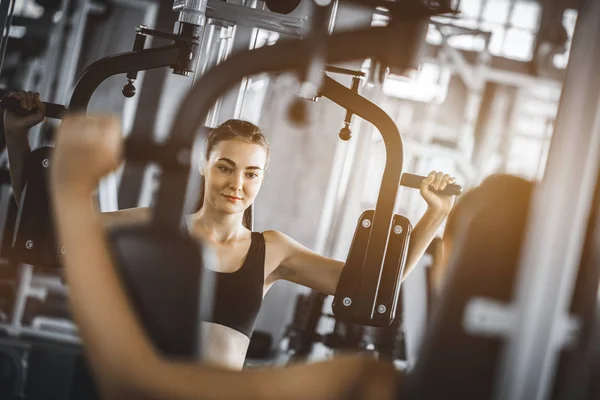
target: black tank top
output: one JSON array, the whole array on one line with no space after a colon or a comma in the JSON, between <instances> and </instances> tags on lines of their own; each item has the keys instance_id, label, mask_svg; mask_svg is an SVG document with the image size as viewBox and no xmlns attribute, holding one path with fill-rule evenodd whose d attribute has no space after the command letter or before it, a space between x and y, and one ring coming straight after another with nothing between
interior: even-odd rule
<instances>
[{"instance_id":1,"label":"black tank top","mask_svg":"<svg viewBox=\"0 0 600 400\"><path fill-rule=\"evenodd\" d=\"M209 270L206 273L215 275L215 294L212 317L206 321L226 326L236 330L250 338L254 329L256 320L262 303L264 283L265 243L262 233L251 232L251 244L244 263L240 269L231 273L222 273Z\"/></svg>"}]
</instances>

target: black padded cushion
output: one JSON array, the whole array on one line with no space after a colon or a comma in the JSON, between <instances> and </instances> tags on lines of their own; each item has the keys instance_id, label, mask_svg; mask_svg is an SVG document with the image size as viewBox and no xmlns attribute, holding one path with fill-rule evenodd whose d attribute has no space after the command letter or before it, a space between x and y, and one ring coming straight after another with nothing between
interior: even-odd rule
<instances>
[{"instance_id":1,"label":"black padded cushion","mask_svg":"<svg viewBox=\"0 0 600 400\"><path fill-rule=\"evenodd\" d=\"M488 199L473 209L464 211L457 221L457 229L460 233L455 238L454 246L448 268L448 275L440 297L434 306L431 319L416 364L407 376L405 392L402 399L471 400L490 399L500 354L504 343L500 338L472 335L466 332L463 325L463 315L465 307L472 298L482 297L504 303L511 301L528 211L529 185L520 193L520 201L513 201L510 193L504 192L496 198Z\"/></svg>"},{"instance_id":2,"label":"black padded cushion","mask_svg":"<svg viewBox=\"0 0 600 400\"><path fill-rule=\"evenodd\" d=\"M55 267L59 266L58 249L54 230L52 214L50 210L48 187L48 175L50 164L51 147L41 147L30 153L25 160L24 179L24 185L20 200L19 208L15 225L15 232L13 244L13 255L18 261L36 266Z\"/></svg>"},{"instance_id":3,"label":"black padded cushion","mask_svg":"<svg viewBox=\"0 0 600 400\"><path fill-rule=\"evenodd\" d=\"M202 250L199 243L181 232L171 228L148 225L135 225L113 228L107 233L114 261L135 310L156 348L165 355L181 359L198 359L200 350L199 341L200 335L199 326L201 315L200 299L201 273L203 266Z\"/></svg>"}]
</instances>

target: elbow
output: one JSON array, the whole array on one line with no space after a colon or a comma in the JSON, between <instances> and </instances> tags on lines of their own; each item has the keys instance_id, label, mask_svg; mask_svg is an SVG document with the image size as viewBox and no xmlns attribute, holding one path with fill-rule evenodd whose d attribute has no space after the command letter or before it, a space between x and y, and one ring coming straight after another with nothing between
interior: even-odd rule
<instances>
[{"instance_id":1,"label":"elbow","mask_svg":"<svg viewBox=\"0 0 600 400\"><path fill-rule=\"evenodd\" d=\"M327 286L325 293L328 295L335 296L336 293L340 285L341 279L342 278L343 266L342 267L342 268L338 270L333 271L333 273L330 282Z\"/></svg>"}]
</instances>

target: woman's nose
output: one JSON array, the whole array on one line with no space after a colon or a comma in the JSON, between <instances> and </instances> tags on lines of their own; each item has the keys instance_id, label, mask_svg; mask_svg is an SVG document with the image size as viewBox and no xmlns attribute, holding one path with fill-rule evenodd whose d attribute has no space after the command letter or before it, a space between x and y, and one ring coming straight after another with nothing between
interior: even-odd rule
<instances>
[{"instance_id":1,"label":"woman's nose","mask_svg":"<svg viewBox=\"0 0 600 400\"><path fill-rule=\"evenodd\" d=\"M237 191L237 190L241 190L241 189L243 185L243 176L240 174L231 174L230 177L229 184L230 188Z\"/></svg>"}]
</instances>

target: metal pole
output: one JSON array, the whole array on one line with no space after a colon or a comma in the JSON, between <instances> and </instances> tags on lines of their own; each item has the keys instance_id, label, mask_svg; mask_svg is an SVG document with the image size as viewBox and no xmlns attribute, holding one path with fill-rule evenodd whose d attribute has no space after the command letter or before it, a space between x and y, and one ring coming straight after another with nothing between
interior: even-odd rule
<instances>
[{"instance_id":1,"label":"metal pole","mask_svg":"<svg viewBox=\"0 0 600 400\"><path fill-rule=\"evenodd\" d=\"M0 74L2 71L3 63L6 49L9 38L9 33L12 20L13 13L14 11L15 1L11 0L2 0L0 3L0 22L2 25L2 38L0 50Z\"/></svg>"},{"instance_id":2,"label":"metal pole","mask_svg":"<svg viewBox=\"0 0 600 400\"><path fill-rule=\"evenodd\" d=\"M516 322L514 331L509 339L497 383L495 400L541 400L549 398L560 352L575 326L568 315L598 174L600 147L600 77L597 67L600 61L600 1L584 0L580 10L572 44L570 58L558 113L544 181L538 186L533 196L527 233L523 248L520 274L516 289Z\"/></svg>"}]
</instances>

